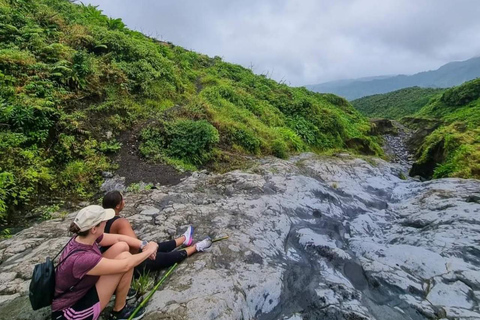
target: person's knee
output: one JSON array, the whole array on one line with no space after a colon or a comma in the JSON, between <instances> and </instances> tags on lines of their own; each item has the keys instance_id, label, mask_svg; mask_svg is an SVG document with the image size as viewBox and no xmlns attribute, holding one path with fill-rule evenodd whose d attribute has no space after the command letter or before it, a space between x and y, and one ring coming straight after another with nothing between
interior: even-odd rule
<instances>
[{"instance_id":1,"label":"person's knee","mask_svg":"<svg viewBox=\"0 0 480 320\"><path fill-rule=\"evenodd\" d=\"M115 243L111 248L115 250L115 251L121 253L130 251L129 250L129 245L125 242L117 242L119 243Z\"/></svg>"},{"instance_id":2,"label":"person's knee","mask_svg":"<svg viewBox=\"0 0 480 320\"><path fill-rule=\"evenodd\" d=\"M115 259L125 259L131 257L131 253L127 251L123 251L125 252L122 252L115 257Z\"/></svg>"}]
</instances>

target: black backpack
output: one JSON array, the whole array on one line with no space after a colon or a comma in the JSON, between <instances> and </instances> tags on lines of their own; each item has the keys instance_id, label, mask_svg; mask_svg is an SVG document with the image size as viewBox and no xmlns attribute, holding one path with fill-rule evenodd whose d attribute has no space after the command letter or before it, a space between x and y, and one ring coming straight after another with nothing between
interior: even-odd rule
<instances>
[{"instance_id":1,"label":"black backpack","mask_svg":"<svg viewBox=\"0 0 480 320\"><path fill-rule=\"evenodd\" d=\"M71 255L76 252L86 250L75 250L70 252L55 268L53 262L73 238L72 238L51 261L49 257L46 258L46 262L35 265L29 289L29 297L33 310L37 310L44 307L51 305L54 297L55 289L55 270L61 264ZM68 290L55 297L57 298L70 291L82 280L80 279L77 283Z\"/></svg>"}]
</instances>

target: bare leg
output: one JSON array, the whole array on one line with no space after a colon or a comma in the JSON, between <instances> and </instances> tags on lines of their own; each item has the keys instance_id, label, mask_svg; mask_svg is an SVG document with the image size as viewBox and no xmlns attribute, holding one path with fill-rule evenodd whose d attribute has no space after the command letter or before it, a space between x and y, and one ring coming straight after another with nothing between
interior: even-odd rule
<instances>
[{"instance_id":1,"label":"bare leg","mask_svg":"<svg viewBox=\"0 0 480 320\"><path fill-rule=\"evenodd\" d=\"M176 244L176 248L177 247L183 244L186 239L187 238L183 235L180 237L175 239Z\"/></svg>"},{"instance_id":2,"label":"bare leg","mask_svg":"<svg viewBox=\"0 0 480 320\"><path fill-rule=\"evenodd\" d=\"M114 259L120 254L124 252L128 252L129 251L129 247L127 243L125 242L118 242L110 247L107 251L104 252L102 256L109 259Z\"/></svg>"},{"instance_id":3,"label":"bare leg","mask_svg":"<svg viewBox=\"0 0 480 320\"><path fill-rule=\"evenodd\" d=\"M193 245L188 247L187 246L184 250L187 252L187 256L191 256L193 253L197 252L195 245Z\"/></svg>"},{"instance_id":4,"label":"bare leg","mask_svg":"<svg viewBox=\"0 0 480 320\"><path fill-rule=\"evenodd\" d=\"M96 288L100 301L102 311L105 308L114 292L116 293L116 298L113 310L118 311L124 307L126 303L126 299L131 282L133 273L133 269L127 271L129 272L110 275L104 275L100 277L96 284ZM124 259L131 255L128 251L129 247L125 242L121 242L114 245L106 251L103 255L105 258Z\"/></svg>"},{"instance_id":5,"label":"bare leg","mask_svg":"<svg viewBox=\"0 0 480 320\"><path fill-rule=\"evenodd\" d=\"M125 306L128 293L129 289L131 285L133 274L134 269L132 268L127 272L123 274L117 287L115 293L116 291L116 298L113 310L115 311L119 311Z\"/></svg>"}]
</instances>

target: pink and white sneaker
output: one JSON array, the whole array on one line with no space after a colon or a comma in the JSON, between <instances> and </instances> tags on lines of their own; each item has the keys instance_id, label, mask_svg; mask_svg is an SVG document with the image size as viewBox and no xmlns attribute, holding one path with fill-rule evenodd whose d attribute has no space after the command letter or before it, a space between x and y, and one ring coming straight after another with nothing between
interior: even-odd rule
<instances>
[{"instance_id":1,"label":"pink and white sneaker","mask_svg":"<svg viewBox=\"0 0 480 320\"><path fill-rule=\"evenodd\" d=\"M192 244L193 240L193 236L194 228L191 226L189 226L183 235L184 237L185 235L185 240L182 245L189 246Z\"/></svg>"}]
</instances>

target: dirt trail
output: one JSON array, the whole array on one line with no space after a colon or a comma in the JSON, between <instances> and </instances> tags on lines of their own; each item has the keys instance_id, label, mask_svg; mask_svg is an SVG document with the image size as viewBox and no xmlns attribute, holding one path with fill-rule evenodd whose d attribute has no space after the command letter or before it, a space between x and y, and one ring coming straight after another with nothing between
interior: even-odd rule
<instances>
[{"instance_id":1,"label":"dirt trail","mask_svg":"<svg viewBox=\"0 0 480 320\"><path fill-rule=\"evenodd\" d=\"M121 133L118 139L122 144L122 148L115 156L113 159L119 166L118 170L114 173L117 175L125 178L125 185L128 186L133 183L142 182L163 185L176 185L185 177L190 173L180 172L173 167L168 165L148 163L140 157L138 147L139 146L138 133L135 131Z\"/></svg>"}]
</instances>

